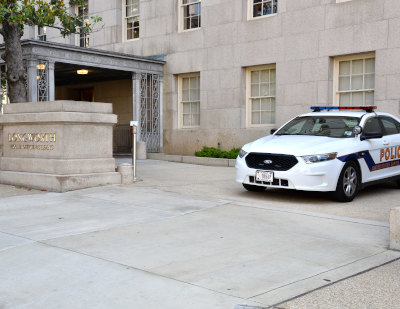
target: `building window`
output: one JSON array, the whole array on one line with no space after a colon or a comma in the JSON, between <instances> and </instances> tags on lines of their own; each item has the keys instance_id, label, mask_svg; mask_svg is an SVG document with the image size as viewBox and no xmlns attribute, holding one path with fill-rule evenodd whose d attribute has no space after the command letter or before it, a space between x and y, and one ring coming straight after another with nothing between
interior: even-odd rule
<instances>
[{"instance_id":1,"label":"building window","mask_svg":"<svg viewBox=\"0 0 400 309\"><path fill-rule=\"evenodd\" d=\"M129 40L135 39L139 38L139 0L126 0L125 3L125 19L126 35L126 39Z\"/></svg>"},{"instance_id":2,"label":"building window","mask_svg":"<svg viewBox=\"0 0 400 309\"><path fill-rule=\"evenodd\" d=\"M247 68L247 97L248 125L253 126L273 124L275 123L276 83L276 70L275 65L271 66L266 66Z\"/></svg>"},{"instance_id":3,"label":"building window","mask_svg":"<svg viewBox=\"0 0 400 309\"><path fill-rule=\"evenodd\" d=\"M78 30L79 32L79 42L77 42L77 45L81 47L89 47L89 34L84 31L83 27L87 24L89 23L89 16L88 12L89 12L88 4L88 0L85 0L84 5L81 5L77 6L77 10L76 14L82 18L82 21Z\"/></svg>"},{"instance_id":4,"label":"building window","mask_svg":"<svg viewBox=\"0 0 400 309\"><path fill-rule=\"evenodd\" d=\"M256 18L264 16L272 15L277 13L278 5L278 0L249 0L249 10L251 13L251 18Z\"/></svg>"},{"instance_id":5,"label":"building window","mask_svg":"<svg viewBox=\"0 0 400 309\"><path fill-rule=\"evenodd\" d=\"M197 127L200 126L200 73L193 73L195 74L184 75L180 76L178 81L179 83L179 103L180 123L180 127L183 128Z\"/></svg>"},{"instance_id":6,"label":"building window","mask_svg":"<svg viewBox=\"0 0 400 309\"><path fill-rule=\"evenodd\" d=\"M335 101L335 105L346 106L353 106L374 105L375 74L375 56L371 53L370 55L360 56L354 56L344 57L336 59L335 64L336 77L335 78L335 92L336 96Z\"/></svg>"},{"instance_id":7,"label":"building window","mask_svg":"<svg viewBox=\"0 0 400 309\"><path fill-rule=\"evenodd\" d=\"M46 41L46 36L47 28L45 27L38 27L37 30L37 36L36 36L38 40Z\"/></svg>"},{"instance_id":8,"label":"building window","mask_svg":"<svg viewBox=\"0 0 400 309\"><path fill-rule=\"evenodd\" d=\"M202 27L201 26L201 0L179 0L181 8L180 7L181 24L181 28L183 31L186 30L194 29Z\"/></svg>"}]
</instances>

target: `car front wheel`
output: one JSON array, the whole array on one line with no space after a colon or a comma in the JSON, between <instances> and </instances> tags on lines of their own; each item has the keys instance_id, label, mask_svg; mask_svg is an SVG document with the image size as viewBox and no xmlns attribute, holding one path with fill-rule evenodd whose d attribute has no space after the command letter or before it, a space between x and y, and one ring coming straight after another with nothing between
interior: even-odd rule
<instances>
[{"instance_id":1,"label":"car front wheel","mask_svg":"<svg viewBox=\"0 0 400 309\"><path fill-rule=\"evenodd\" d=\"M361 180L359 168L355 162L350 161L345 164L342 170L339 177L335 193L335 197L338 201L343 202L351 202L354 198L358 192L359 186Z\"/></svg>"},{"instance_id":2,"label":"car front wheel","mask_svg":"<svg viewBox=\"0 0 400 309\"><path fill-rule=\"evenodd\" d=\"M254 192L261 192L265 191L266 187L260 186L251 185L247 184L243 184L243 186L246 190Z\"/></svg>"}]
</instances>

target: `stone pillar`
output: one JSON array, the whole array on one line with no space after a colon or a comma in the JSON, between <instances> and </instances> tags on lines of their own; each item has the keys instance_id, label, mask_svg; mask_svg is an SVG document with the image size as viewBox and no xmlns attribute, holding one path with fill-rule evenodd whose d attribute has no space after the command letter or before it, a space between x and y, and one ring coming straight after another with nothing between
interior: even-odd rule
<instances>
[{"instance_id":1,"label":"stone pillar","mask_svg":"<svg viewBox=\"0 0 400 309\"><path fill-rule=\"evenodd\" d=\"M141 142L140 121L140 106L141 96L140 91L141 93L140 84L140 74L141 73L137 72L136 73L132 73L132 89L133 109L133 121L139 121L139 124L137 128L137 140Z\"/></svg>"},{"instance_id":2,"label":"stone pillar","mask_svg":"<svg viewBox=\"0 0 400 309\"><path fill-rule=\"evenodd\" d=\"M27 60L27 65L28 85L28 101L31 102L37 102L38 100L37 73L37 60Z\"/></svg>"},{"instance_id":3,"label":"stone pillar","mask_svg":"<svg viewBox=\"0 0 400 309\"><path fill-rule=\"evenodd\" d=\"M55 72L54 74L55 63L53 62L49 62L48 65L48 100L50 101L54 101L55 99Z\"/></svg>"}]
</instances>

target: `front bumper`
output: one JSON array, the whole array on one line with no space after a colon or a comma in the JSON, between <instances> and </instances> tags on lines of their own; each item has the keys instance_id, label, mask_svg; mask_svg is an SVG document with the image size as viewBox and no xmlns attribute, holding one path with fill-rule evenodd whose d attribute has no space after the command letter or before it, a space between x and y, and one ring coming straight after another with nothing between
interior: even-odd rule
<instances>
[{"instance_id":1,"label":"front bumper","mask_svg":"<svg viewBox=\"0 0 400 309\"><path fill-rule=\"evenodd\" d=\"M336 190L337 182L344 163L337 159L323 162L307 164L304 161L301 157L297 157L298 163L290 169L286 171L274 171L274 183L263 183L255 181L255 177L257 169L249 168L246 163L245 157L241 158L238 157L236 161L236 181L243 184L291 189L310 191L320 191L324 192Z\"/></svg>"}]
</instances>

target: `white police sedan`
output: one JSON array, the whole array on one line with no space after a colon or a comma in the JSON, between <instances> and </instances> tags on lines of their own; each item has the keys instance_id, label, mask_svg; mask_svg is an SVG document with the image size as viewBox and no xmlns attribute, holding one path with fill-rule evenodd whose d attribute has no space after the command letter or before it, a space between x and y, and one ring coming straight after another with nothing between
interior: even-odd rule
<instances>
[{"instance_id":1,"label":"white police sedan","mask_svg":"<svg viewBox=\"0 0 400 309\"><path fill-rule=\"evenodd\" d=\"M274 133L243 146L236 161L236 181L243 184L244 188L250 191L263 191L267 187L314 191L333 192L337 200L344 202L349 202L353 200L359 190L369 185L390 180L396 180L400 185L400 120L392 115L373 111L375 106L353 107L321 107L317 106L312 108L314 112L298 116L284 125Z\"/></svg>"}]
</instances>

